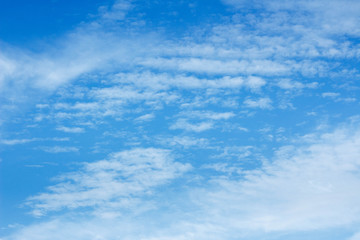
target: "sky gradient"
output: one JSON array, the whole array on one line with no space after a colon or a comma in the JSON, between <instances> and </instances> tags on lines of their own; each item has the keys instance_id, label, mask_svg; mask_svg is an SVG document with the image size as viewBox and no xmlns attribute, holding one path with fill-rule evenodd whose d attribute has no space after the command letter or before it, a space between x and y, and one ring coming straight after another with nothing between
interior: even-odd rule
<instances>
[{"instance_id":1,"label":"sky gradient","mask_svg":"<svg viewBox=\"0 0 360 240\"><path fill-rule=\"evenodd\" d=\"M31 1L17 0L0 4L0 240L89 240L239 240L360 240L360 116L359 112L360 2L355 0L271 1L247 0L217 0L161 1L139 0L73 1L65 0Z\"/></svg>"}]
</instances>

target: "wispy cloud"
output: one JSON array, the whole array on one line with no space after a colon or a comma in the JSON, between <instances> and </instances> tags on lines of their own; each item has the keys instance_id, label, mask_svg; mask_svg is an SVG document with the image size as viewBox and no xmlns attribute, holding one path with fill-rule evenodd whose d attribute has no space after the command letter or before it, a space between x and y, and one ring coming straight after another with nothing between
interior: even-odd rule
<instances>
[{"instance_id":1,"label":"wispy cloud","mask_svg":"<svg viewBox=\"0 0 360 240\"><path fill-rule=\"evenodd\" d=\"M85 132L84 128L76 127L70 127L60 126L62 127L57 127L56 130L61 131L68 133L81 133Z\"/></svg>"},{"instance_id":2,"label":"wispy cloud","mask_svg":"<svg viewBox=\"0 0 360 240\"><path fill-rule=\"evenodd\" d=\"M170 152L167 150L151 148L138 148L130 150L111 154L108 159L92 163L86 163L83 168L77 172L70 173L59 178L60 183L49 188L48 192L32 197L28 199L28 205L35 209L31 212L35 215L42 215L49 211L53 211L60 210L64 208L75 209L80 207L103 208L105 212L108 205L110 211L115 211L131 204L131 199L150 194L152 189L158 186L165 184L175 178L180 176L191 168L190 164L183 164L174 160Z\"/></svg>"},{"instance_id":3,"label":"wispy cloud","mask_svg":"<svg viewBox=\"0 0 360 240\"><path fill-rule=\"evenodd\" d=\"M183 115L193 118L198 119L221 120L227 120L236 116L233 112L220 112L202 111L190 111L188 112L184 112L180 114Z\"/></svg>"},{"instance_id":4,"label":"wispy cloud","mask_svg":"<svg viewBox=\"0 0 360 240\"><path fill-rule=\"evenodd\" d=\"M14 145L27 143L32 142L40 140L36 138L32 138L30 139L4 139L0 140L0 143L6 145Z\"/></svg>"},{"instance_id":5,"label":"wispy cloud","mask_svg":"<svg viewBox=\"0 0 360 240\"><path fill-rule=\"evenodd\" d=\"M334 98L340 96L340 94L339 93L331 92L324 92L326 93L322 93L322 97L326 98L327 97Z\"/></svg>"},{"instance_id":6,"label":"wispy cloud","mask_svg":"<svg viewBox=\"0 0 360 240\"><path fill-rule=\"evenodd\" d=\"M80 150L76 147L59 146L54 146L50 147L44 146L45 147L40 147L38 148L46 152L51 153L66 153L77 152Z\"/></svg>"},{"instance_id":7,"label":"wispy cloud","mask_svg":"<svg viewBox=\"0 0 360 240\"><path fill-rule=\"evenodd\" d=\"M4 240L34 239L141 239L146 240L289 239L288 234L316 231L315 235L340 229L354 234L349 240L359 239L360 206L359 181L360 137L359 126L350 125L325 133L314 132L302 138L303 133L325 117L329 122L317 131L329 129L344 116L357 114L357 98L359 71L356 67L360 54L359 45L360 5L356 0L272 1L248 0L221 0L227 7L213 15L218 21L186 21L187 13L156 9L162 1L141 4L137 1L117 0L112 5L100 7L95 16L36 52L0 43L0 124L11 118L9 130L17 137L0 140L2 147L21 149L22 145L36 141L58 141L55 145L47 144L32 148L47 157L52 153L61 156L78 156L82 164L55 179L55 184L27 199L26 205L34 216L43 217L42 223L35 222L18 229ZM49 129L73 134L75 145L57 146L61 142L70 138L36 137ZM32 113L23 118L13 118L4 112L13 111L19 103L30 104L37 102ZM168 14L177 15L176 30L168 29ZM25 128L23 138L13 127L19 122L35 128ZM90 152L100 145L107 146L105 151L96 151L99 161L93 161ZM86 139L89 134L84 126L93 126L92 141ZM170 0L166 5L182 4L187 6L194 4ZM280 147L280 139L292 145ZM125 151L124 146L141 146ZM287 127L294 136L286 137ZM148 19L155 14L162 20ZM43 166L32 162L27 167ZM191 13L198 16L199 12L194 8ZM340 104L333 108L328 103ZM270 157L275 148L275 157Z\"/></svg>"},{"instance_id":8,"label":"wispy cloud","mask_svg":"<svg viewBox=\"0 0 360 240\"><path fill-rule=\"evenodd\" d=\"M356 36L360 35L360 32L356 30L352 30L352 28L359 23L358 15L358 11L360 8L360 4L356 1L352 0L340 1L333 0L329 1L320 0L310 1L298 1L292 0L285 3L277 0L276 1L266 2L256 0L252 1L222 0L223 2L238 8L244 7L255 2L258 8L259 7L270 12L280 13L283 11L295 11L300 14L292 17L292 18L298 20L302 27L295 30L305 31L308 30L308 32L314 34L313 29L318 31L319 35L328 34L350 34Z\"/></svg>"},{"instance_id":9,"label":"wispy cloud","mask_svg":"<svg viewBox=\"0 0 360 240\"><path fill-rule=\"evenodd\" d=\"M281 79L277 84L280 88L288 90L300 90L304 88L315 88L319 85L318 84L317 82L307 83L304 84L304 83L298 81L294 81L289 79Z\"/></svg>"},{"instance_id":10,"label":"wispy cloud","mask_svg":"<svg viewBox=\"0 0 360 240\"><path fill-rule=\"evenodd\" d=\"M252 154L254 150L254 146L227 146L222 150L224 151L220 154L213 156L214 158L218 158L224 160L224 159L235 158L236 160L240 160L244 159Z\"/></svg>"},{"instance_id":11,"label":"wispy cloud","mask_svg":"<svg viewBox=\"0 0 360 240\"><path fill-rule=\"evenodd\" d=\"M208 139L204 138L199 138L187 136L175 136L173 137L159 137L158 140L159 143L165 146L170 146L175 147L173 146L178 146L186 148L192 148L190 147L197 148L205 148L209 147L210 143L210 142Z\"/></svg>"},{"instance_id":12,"label":"wispy cloud","mask_svg":"<svg viewBox=\"0 0 360 240\"><path fill-rule=\"evenodd\" d=\"M241 88L258 89L266 85L266 81L262 78L253 76L249 76L245 78L237 76L235 77L226 76L218 78L202 78L192 75L189 76L184 74L156 73L148 70L148 71L136 73L120 73L116 75L115 81L125 83L131 83L140 88L147 88L159 90L167 89L171 88L192 89L197 89L212 88L216 89L220 88ZM146 82L141 81L141 79L146 79Z\"/></svg>"},{"instance_id":13,"label":"wispy cloud","mask_svg":"<svg viewBox=\"0 0 360 240\"><path fill-rule=\"evenodd\" d=\"M115 21L124 20L126 16L126 14L135 6L131 3L134 1L128 0L118 0L110 7L103 6L99 8L100 12L101 19L107 21L105 20Z\"/></svg>"},{"instance_id":14,"label":"wispy cloud","mask_svg":"<svg viewBox=\"0 0 360 240\"><path fill-rule=\"evenodd\" d=\"M314 135L311 144L299 147L298 145L283 147L278 151L276 159L271 163L265 164L261 169L247 172L244 180L230 180L218 178L217 182L221 188L217 191L204 195L204 201L208 203L206 209L217 217L217 223L226 224L235 230L240 227L248 230L283 231L297 231L319 229L349 224L358 221L358 214L360 210L356 203L360 196L353 191L360 183L356 175L359 169L357 158L360 153L358 149L359 145L358 136L359 132L352 133L347 129L339 129L335 132L322 135ZM223 215L222 212L233 213ZM211 195L211 201L206 200Z\"/></svg>"},{"instance_id":15,"label":"wispy cloud","mask_svg":"<svg viewBox=\"0 0 360 240\"><path fill-rule=\"evenodd\" d=\"M62 142L65 141L69 141L69 138L58 138L54 137L56 138L32 138L14 139L0 139L0 144L9 145L14 145L23 144L40 141L53 141L58 142L58 141Z\"/></svg>"},{"instance_id":16,"label":"wispy cloud","mask_svg":"<svg viewBox=\"0 0 360 240\"><path fill-rule=\"evenodd\" d=\"M147 114L140 116L135 119L135 121L141 122L144 121L149 121L151 120L156 116L152 113L148 113L150 114Z\"/></svg>"},{"instance_id":17,"label":"wispy cloud","mask_svg":"<svg viewBox=\"0 0 360 240\"><path fill-rule=\"evenodd\" d=\"M245 106L246 106L250 108L270 109L272 108L272 102L270 98L261 98L257 99L246 99L244 102Z\"/></svg>"},{"instance_id":18,"label":"wispy cloud","mask_svg":"<svg viewBox=\"0 0 360 240\"><path fill-rule=\"evenodd\" d=\"M283 75L291 71L291 67L280 63L267 60L258 60L249 62L245 60L241 61L235 60L222 61L218 60L198 58L181 59L176 58L170 59L161 58L152 59L144 60L141 64L145 66L157 69L172 70L183 72L187 72L204 73L212 75L221 74L228 74L232 75L241 74L252 75L250 74L271 75Z\"/></svg>"},{"instance_id":19,"label":"wispy cloud","mask_svg":"<svg viewBox=\"0 0 360 240\"><path fill-rule=\"evenodd\" d=\"M29 199L28 204L35 209L34 214L40 215L50 211L66 208L74 209L82 207L101 208L104 214L100 221L98 217L91 217L74 220L65 216L23 228L7 239L21 239L25 236L35 238L55 236L62 240L67 236L76 236L78 240L91 236L111 238L125 232L127 239L139 239L139 235L145 234L145 239L231 239L235 237L260 238L272 236L288 240L288 234L321 229L334 228L348 224L355 224L359 223L360 209L358 205L360 198L357 190L360 186L358 160L360 153L359 130L354 131L354 126L347 126L325 134L314 133L296 140L294 144L280 148L271 162L265 162L261 168L245 171L237 166L225 164L204 165L205 170L209 168L219 172L220 176L214 176L206 186L189 188L190 195L183 192L177 196L176 207L183 214L174 214L175 208L165 208L166 214L158 213L156 218L152 217L152 224L139 228L139 223L148 221L147 214L136 213L121 215L118 211L125 213L125 209L135 206L124 200L131 196L131 201L136 200L136 196L152 194L149 190L160 186L179 176L189 169L189 165L173 161L168 151L160 149L135 149L113 154L108 159L92 163L86 163L81 171L70 173L59 178L60 183L51 187L48 192ZM240 177L224 177L229 173L238 172ZM63 231L64 226L69 226L72 232ZM165 204L162 199L158 199L158 204ZM175 201L169 197L167 201ZM105 220L111 215L110 221ZM351 239L356 239L356 233ZM112 224L119 226L112 228ZM161 221L169 223L165 225Z\"/></svg>"},{"instance_id":20,"label":"wispy cloud","mask_svg":"<svg viewBox=\"0 0 360 240\"><path fill-rule=\"evenodd\" d=\"M208 130L213 128L213 122L207 121L200 122L196 123L189 123L187 119L179 118L175 123L170 126L170 129L174 130L178 129L182 129L188 131L200 132Z\"/></svg>"}]
</instances>

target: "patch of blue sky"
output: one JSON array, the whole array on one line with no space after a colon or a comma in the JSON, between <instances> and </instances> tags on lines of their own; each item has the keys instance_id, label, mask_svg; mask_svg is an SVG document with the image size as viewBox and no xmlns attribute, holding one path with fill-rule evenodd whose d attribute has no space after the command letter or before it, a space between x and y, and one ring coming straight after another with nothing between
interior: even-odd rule
<instances>
[{"instance_id":1,"label":"patch of blue sky","mask_svg":"<svg viewBox=\"0 0 360 240\"><path fill-rule=\"evenodd\" d=\"M51 0L47 1L39 0L30 2L21 0L16 0L12 2L3 2L0 11L0 31L1 41L10 43L16 46L25 46L40 50L46 42L45 40L48 39L54 40L58 37L78 26L79 23L93 19L98 14L98 10L100 7L111 3L111 1L78 1L74 2L66 0Z\"/></svg>"}]
</instances>

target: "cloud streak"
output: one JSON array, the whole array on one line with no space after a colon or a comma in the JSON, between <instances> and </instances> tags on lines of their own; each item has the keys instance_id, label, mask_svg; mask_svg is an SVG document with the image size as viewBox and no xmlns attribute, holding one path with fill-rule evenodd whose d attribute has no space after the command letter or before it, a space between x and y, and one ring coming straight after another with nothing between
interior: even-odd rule
<instances>
[{"instance_id":1,"label":"cloud streak","mask_svg":"<svg viewBox=\"0 0 360 240\"><path fill-rule=\"evenodd\" d=\"M190 164L183 164L179 162L175 162L169 151L161 149L149 148L146 149L140 148L129 150L111 154L108 159L85 164L82 170L64 175L59 178L60 183L49 188L48 192L29 198L27 204L35 209L31 212L36 216L40 216L45 214L49 211L57 211L65 208L72 209L90 207L94 209L101 208L106 212L107 205L112 212L117 208L122 209L131 206L139 197L150 194L153 189L168 182L173 179L180 176L191 168Z\"/></svg>"}]
</instances>

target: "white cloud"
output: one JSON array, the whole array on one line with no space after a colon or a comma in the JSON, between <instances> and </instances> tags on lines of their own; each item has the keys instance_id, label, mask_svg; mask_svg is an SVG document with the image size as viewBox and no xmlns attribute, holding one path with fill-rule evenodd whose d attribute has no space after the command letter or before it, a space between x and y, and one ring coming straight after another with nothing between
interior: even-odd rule
<instances>
[{"instance_id":1,"label":"white cloud","mask_svg":"<svg viewBox=\"0 0 360 240\"><path fill-rule=\"evenodd\" d=\"M229 174L234 174L232 173L238 174L242 174L243 172L243 170L238 166L232 166L231 164L227 163L221 163L217 162L219 163L206 164L202 166L202 168L207 169L212 169L218 172Z\"/></svg>"},{"instance_id":2,"label":"white cloud","mask_svg":"<svg viewBox=\"0 0 360 240\"><path fill-rule=\"evenodd\" d=\"M271 109L272 107L272 102L270 98L260 98L255 100L251 99L246 99L244 102L245 106L249 107L250 108L256 108L267 109Z\"/></svg>"},{"instance_id":3,"label":"white cloud","mask_svg":"<svg viewBox=\"0 0 360 240\"><path fill-rule=\"evenodd\" d=\"M111 7L100 12L101 19L77 30L62 39L62 43L39 54L20 54L0 53L0 93L7 93L9 83L15 79L17 87L14 91L26 92L26 88L53 90L87 73L93 73L100 69L104 75L96 76L96 87L85 89L81 95L74 93L71 97L82 100L71 103L42 104L37 106L40 111L49 111L49 118L54 116L58 120L77 118L97 118L108 116L118 119L134 104L149 107L151 111L161 108L164 103L179 104L190 111L179 113L170 128L198 133L215 128L217 121L230 120L236 116L235 112L191 111L211 104L215 105L224 100L224 95L236 103L244 95L244 106L249 108L272 109L272 100L267 97L256 98L245 93L237 94L240 90L260 91L275 76L282 79L273 83L282 91L312 89L318 86L317 82L310 83L304 78L331 76L341 71L345 77L355 74L336 62L345 58L360 57L360 51L357 43L333 36L337 34L359 35L358 3L354 1L281 1L263 2L255 0L253 7L264 6L266 12L257 18L253 14L232 16L233 22L214 25L207 29L201 29L203 38L171 39L149 47L156 40L148 35L136 33L138 39L124 39L101 27L102 21L122 21L133 5L128 1L118 1ZM186 194L179 196L178 201L189 204L185 206L166 198L170 205L164 214L170 216L171 220L151 216L151 221L134 220L134 215L147 218L138 213L164 203L164 199L156 199L156 189L176 178L189 169L189 165L174 161L169 151L161 149L135 149L115 154L104 160L85 164L81 170L63 176L46 192L29 199L28 204L34 209L33 214L40 215L63 209L77 215L76 208L89 209L92 214L103 219L110 218L116 220L104 223L92 217L75 217L71 220L65 216L46 222L26 227L11 239L187 239L238 239L252 231L263 233L316 230L354 224L358 226L360 212L358 188L359 133L351 130L341 130L319 137L306 146L298 145L281 149L276 159L255 170L244 170L234 164L218 162L202 166L224 173L243 174L238 178L210 176L213 185L202 182L203 189L194 189L192 184L184 182L196 199L192 201ZM209 141L203 138L174 136L158 142L167 146L208 147ZM237 149L228 147L220 157L224 159L232 157L248 157L253 152L251 147ZM50 153L79 152L78 147L53 146L39 148ZM137 121L151 120L156 114L145 114L149 109L137 110ZM1 140L1 144L12 145L35 141L30 139ZM84 128L63 126L56 129L66 132L83 132ZM145 233L139 233L141 226L149 226L153 220L156 224ZM228 1L231 5L244 6L250 1ZM320 96L324 97L338 97L329 92ZM153 202L147 201L148 196L154 196ZM354 97L342 101L357 101ZM205 176L195 176L193 182ZM175 213L184 214L185 218L178 217ZM245 127L238 130L249 131Z\"/></svg>"},{"instance_id":4,"label":"white cloud","mask_svg":"<svg viewBox=\"0 0 360 240\"><path fill-rule=\"evenodd\" d=\"M298 81L294 81L289 79L280 79L277 84L280 88L288 90L296 89L311 88L316 88L318 84L319 83L315 82L305 84Z\"/></svg>"},{"instance_id":5,"label":"white cloud","mask_svg":"<svg viewBox=\"0 0 360 240\"><path fill-rule=\"evenodd\" d=\"M60 126L62 127L57 127L56 130L61 131L68 133L82 133L86 131L82 128L78 127L70 127Z\"/></svg>"},{"instance_id":6,"label":"white cloud","mask_svg":"<svg viewBox=\"0 0 360 240\"><path fill-rule=\"evenodd\" d=\"M0 90L3 88L6 83L6 81L7 77L12 75L14 72L16 67L14 62L6 57L0 52Z\"/></svg>"},{"instance_id":7,"label":"white cloud","mask_svg":"<svg viewBox=\"0 0 360 240\"><path fill-rule=\"evenodd\" d=\"M346 240L360 240L360 232L359 232L355 234Z\"/></svg>"},{"instance_id":8,"label":"white cloud","mask_svg":"<svg viewBox=\"0 0 360 240\"><path fill-rule=\"evenodd\" d=\"M207 121L200 122L196 123L189 123L188 119L180 118L175 123L170 126L170 129L174 130L179 129L180 129L188 131L200 132L208 130L213 128L214 126L213 122Z\"/></svg>"},{"instance_id":9,"label":"white cloud","mask_svg":"<svg viewBox=\"0 0 360 240\"><path fill-rule=\"evenodd\" d=\"M360 180L359 176L360 164L358 160L360 156L360 131L354 131L351 127L320 135L313 135L310 142L302 146L299 142L295 145L281 148L273 162L266 163L262 168L247 172L243 178L238 180L232 180L225 178L220 178L215 181L219 188L213 192L201 192L204 202L198 200L209 214L204 220L223 226L227 226L227 230L242 229L246 231L303 231L323 229L360 223L360 208L357 203L360 199L360 195L357 190L360 186Z\"/></svg>"},{"instance_id":10,"label":"white cloud","mask_svg":"<svg viewBox=\"0 0 360 240\"><path fill-rule=\"evenodd\" d=\"M126 15L126 11L131 10L130 1L116 1L113 6L103 12L91 22L83 23L74 30L54 41L44 44L44 48L39 52L33 52L28 50L2 44L3 49L0 54L0 91L5 99L12 99L15 104L23 103L32 99L30 95L39 93L45 95L74 80L84 74L92 73L97 70L101 69L103 70L112 68L112 63L116 62L120 65L127 65L139 51L145 50L134 45L140 44L138 40L129 38L124 36L119 36L107 30L105 26L110 26L103 22L104 18L108 21L118 20ZM154 36L148 36L147 43L151 42ZM141 42L141 47L146 43ZM134 47L137 51L131 50Z\"/></svg>"},{"instance_id":11,"label":"white cloud","mask_svg":"<svg viewBox=\"0 0 360 240\"><path fill-rule=\"evenodd\" d=\"M49 147L43 146L45 147L40 147L40 149L46 152L51 153L64 153L77 152L80 150L76 147L72 147L56 146Z\"/></svg>"},{"instance_id":12,"label":"white cloud","mask_svg":"<svg viewBox=\"0 0 360 240\"><path fill-rule=\"evenodd\" d=\"M324 92L326 93L322 93L322 97L327 97L334 98L340 96L340 94L339 93L329 92Z\"/></svg>"},{"instance_id":13,"label":"white cloud","mask_svg":"<svg viewBox=\"0 0 360 240\"><path fill-rule=\"evenodd\" d=\"M114 154L106 160L85 164L83 170L65 175L58 179L60 183L49 188L49 191L29 199L29 204L40 214L63 208L91 207L95 209L100 209L103 214L94 216L65 215L21 228L12 235L4 239L11 240L30 239L114 239L118 238L131 240L140 239L148 240L159 239L199 240L218 239L263 239L267 238L288 239L288 234L296 233L298 237L313 232L319 238L330 229L341 229L345 226L346 232L355 234L348 240L358 240L357 230L360 223L359 191L360 183L360 132L358 126L349 125L329 133L314 133L294 140L292 145L280 148L272 161L265 162L261 168L246 170L230 164L221 162L203 165L203 169L211 169L218 171L220 175L213 175L209 184L194 185L194 182L186 182L190 195L182 192L173 199L169 194L166 198L158 198L155 203L165 208L143 212L135 211L138 207L145 206L146 197L138 203L138 196L145 196L154 192L149 190L162 185L179 176L189 169L190 165L174 162L169 152L161 149L135 149ZM237 176L227 177L233 173L241 174ZM130 202L123 200L130 196Z\"/></svg>"},{"instance_id":14,"label":"white cloud","mask_svg":"<svg viewBox=\"0 0 360 240\"><path fill-rule=\"evenodd\" d=\"M42 109L50 107L49 106L49 104L36 104L36 106L35 104L36 108Z\"/></svg>"},{"instance_id":15,"label":"white cloud","mask_svg":"<svg viewBox=\"0 0 360 240\"><path fill-rule=\"evenodd\" d=\"M56 137L49 140L64 142L62 141L68 141L71 139L67 137L60 138Z\"/></svg>"},{"instance_id":16,"label":"white cloud","mask_svg":"<svg viewBox=\"0 0 360 240\"><path fill-rule=\"evenodd\" d=\"M249 132L249 129L242 127L238 127L238 128L240 131Z\"/></svg>"},{"instance_id":17,"label":"white cloud","mask_svg":"<svg viewBox=\"0 0 360 240\"><path fill-rule=\"evenodd\" d=\"M0 139L0 144L8 145L12 145L23 144L38 141L67 141L70 139L66 138L25 138L21 139Z\"/></svg>"},{"instance_id":18,"label":"white cloud","mask_svg":"<svg viewBox=\"0 0 360 240\"><path fill-rule=\"evenodd\" d=\"M180 40L164 41L166 44L157 45L156 42L162 40L160 36L141 34L139 39L130 39L118 36L106 30L104 20L109 21L125 19L126 13L132 9L134 4L130 1L116 1L110 8L102 8L99 18L90 23L82 25L56 43L53 49L45 49L43 53L33 54L21 49L16 53L3 52L0 56L0 78L2 83L17 79L17 90L25 88L54 90L84 74L91 73L100 69L104 72L112 72L117 69L133 69L140 64L144 66L144 73L120 73L121 78L132 78L138 86L146 86L152 89L156 88L165 89L169 87L190 89L199 88L236 88L245 87L252 90L260 88L266 84L265 80L258 76L286 76L299 72L306 76L321 74L329 74L331 70L330 64L313 58L320 56L327 58L339 58L360 56L360 52L355 44L319 34L312 28L312 21L308 21L300 14L300 20L295 28L291 15L282 12L266 15L254 22L250 15L240 20L247 22L255 29L266 30L262 36L238 23L235 14L233 22L214 25L207 28L207 36L201 39L191 38L187 41ZM313 3L306 1L299 3L295 1L289 1L285 4L274 1L274 3L261 3L257 2L256 6L265 5L267 9L295 9L301 11L305 10L316 13L339 17L349 26L356 26L357 21L356 15L359 4L354 1L347 0L347 4L343 4L337 1L332 1L323 8L319 8L325 2L318 0ZM307 85L299 82L286 83L282 82L279 87L288 88L298 88ZM123 93L129 98L143 97L135 91ZM197 77L198 74L221 75L211 79ZM228 1L229 4L237 5L250 4L246 1ZM153 68L163 70L169 73L157 74L150 73ZM320 17L325 29L332 25ZM300 56L310 60L304 60L292 59ZM3 84L3 92L9 92L7 87ZM338 14L337 10L342 13L348 12L352 14ZM282 30L293 29L289 32Z\"/></svg>"},{"instance_id":19,"label":"white cloud","mask_svg":"<svg viewBox=\"0 0 360 240\"><path fill-rule=\"evenodd\" d=\"M186 72L200 73L213 74L221 74L230 75L243 74L250 75L255 74L267 76L268 75L283 75L291 72L291 67L278 62L276 62L269 60L255 60L251 61L241 60L216 60L212 59L192 58L173 58L169 59L161 58L149 58L151 59L146 59L140 62L141 65L157 69L172 70Z\"/></svg>"},{"instance_id":20,"label":"white cloud","mask_svg":"<svg viewBox=\"0 0 360 240\"><path fill-rule=\"evenodd\" d=\"M127 14L133 7L132 1L130 0L118 0L109 8L111 9L108 9L104 6L99 9L100 11L101 16L103 20L109 20L114 21L124 20Z\"/></svg>"},{"instance_id":21,"label":"white cloud","mask_svg":"<svg viewBox=\"0 0 360 240\"><path fill-rule=\"evenodd\" d=\"M36 138L32 138L30 139L4 139L0 140L0 143L6 145L12 145L23 144L35 141L37 141L40 139Z\"/></svg>"},{"instance_id":22,"label":"white cloud","mask_svg":"<svg viewBox=\"0 0 360 240\"><path fill-rule=\"evenodd\" d=\"M355 26L359 24L358 13L360 9L360 5L358 1L354 0L348 0L342 1L336 0L324 1L326 0L303 1L292 0L284 2L277 0L273 1L247 0L223 0L223 2L238 8L252 6L256 5L257 9L261 8L273 13L274 12L283 17L282 13L287 10L296 12L299 14L293 14L293 19L298 20L298 24L303 24L307 27L316 30L321 34L349 34L357 36L360 34L360 31L354 29ZM298 28L303 30L303 28Z\"/></svg>"},{"instance_id":23,"label":"white cloud","mask_svg":"<svg viewBox=\"0 0 360 240\"><path fill-rule=\"evenodd\" d=\"M266 84L266 81L263 79L259 77L250 76L247 80L246 85L249 88L255 90L259 89Z\"/></svg>"},{"instance_id":24,"label":"white cloud","mask_svg":"<svg viewBox=\"0 0 360 240\"><path fill-rule=\"evenodd\" d=\"M209 112L207 113L202 117L214 120L226 120L236 116L233 112L216 113L211 113Z\"/></svg>"},{"instance_id":25,"label":"white cloud","mask_svg":"<svg viewBox=\"0 0 360 240\"><path fill-rule=\"evenodd\" d=\"M239 76L235 77L226 76L218 78L201 78L194 76L180 75L165 73L154 73L150 71L145 72L135 73L121 73L117 74L114 81L120 83L130 83L134 85L139 88L146 88L156 90L163 90L171 88L190 89L201 89L212 88L216 89L221 88L241 88L245 87L251 89L259 89L267 83L263 78L252 76L245 78Z\"/></svg>"},{"instance_id":26,"label":"white cloud","mask_svg":"<svg viewBox=\"0 0 360 240\"><path fill-rule=\"evenodd\" d=\"M226 146L221 154L215 155L212 157L220 159L225 160L225 159L234 158L237 160L241 160L250 156L251 155L252 155L254 148L254 146Z\"/></svg>"},{"instance_id":27,"label":"white cloud","mask_svg":"<svg viewBox=\"0 0 360 240\"><path fill-rule=\"evenodd\" d=\"M87 97L92 98L93 102L80 102L65 110L80 111L76 113L62 112L56 116L66 118L92 116L107 116L120 117L123 112L122 106L132 102L141 101L160 109L163 103L181 101L184 94L181 90L191 91L195 89L226 91L246 90L257 91L268 83L267 77L277 76L283 78L289 78L298 73L304 76L327 75L334 73L333 64L326 59L342 58L360 56L360 52L353 43L318 34L302 19L295 28L291 16L283 12L266 15L257 19L259 21L252 21L250 15L241 19L235 14L230 22L216 24L197 30L206 32L205 37L199 39L194 37L187 40L175 39L164 41L165 36L138 33L138 38L131 39L114 34L106 29L104 21L120 21L135 5L130 1L116 1L112 7L101 9L99 18L90 23L82 25L55 43L53 48L47 48L41 53L31 53L27 51L17 50L21 54L5 52L0 57L0 61L3 83L17 79L17 89L10 90L4 84L3 91L17 101L22 98L13 96L26 96L26 89L54 90L85 74L94 73L101 69L103 85L98 88L93 88ZM310 88L315 88L317 83L307 83L300 81L280 80L277 86L284 90ZM260 37L254 29L265 30ZM251 28L244 28L241 22L249 23ZM331 6L338 5L332 0ZM270 9L272 4L265 4ZM318 60L319 55L325 60ZM38 120L44 119L39 115ZM163 44L156 44L159 40ZM316 5L318 10L319 0ZM140 21L137 19L128 21Z\"/></svg>"},{"instance_id":28,"label":"white cloud","mask_svg":"<svg viewBox=\"0 0 360 240\"><path fill-rule=\"evenodd\" d=\"M233 112L223 112L201 111L185 111L178 114L179 118L169 128L173 130L176 129L181 129L186 131L201 132L215 128L215 121L225 121L236 116Z\"/></svg>"},{"instance_id":29,"label":"white cloud","mask_svg":"<svg viewBox=\"0 0 360 240\"><path fill-rule=\"evenodd\" d=\"M200 119L219 120L227 120L236 116L233 112L221 112L203 111L189 111L187 112L181 112L180 115L185 116L186 116L189 118Z\"/></svg>"},{"instance_id":30,"label":"white cloud","mask_svg":"<svg viewBox=\"0 0 360 240\"><path fill-rule=\"evenodd\" d=\"M205 138L199 138L187 136L176 136L172 137L162 137L158 138L159 143L164 145L167 146L180 146L186 148L194 147L197 148L204 148L209 147L209 140Z\"/></svg>"},{"instance_id":31,"label":"white cloud","mask_svg":"<svg viewBox=\"0 0 360 240\"><path fill-rule=\"evenodd\" d=\"M150 114L147 114L140 116L135 119L135 121L143 122L144 121L150 121L156 116L152 113L148 113Z\"/></svg>"},{"instance_id":32,"label":"white cloud","mask_svg":"<svg viewBox=\"0 0 360 240\"><path fill-rule=\"evenodd\" d=\"M113 100L113 103L117 105L121 104L123 105L129 102L135 102L144 101L151 102L157 100L163 102L171 102L177 99L177 95L162 91L163 92L159 92L148 90L143 91L140 89L135 88L131 86L112 86L114 87L94 89L90 92L90 96L100 100L105 101L110 104L111 104Z\"/></svg>"},{"instance_id":33,"label":"white cloud","mask_svg":"<svg viewBox=\"0 0 360 240\"><path fill-rule=\"evenodd\" d=\"M59 178L59 184L49 187L48 192L29 198L27 204L35 209L31 213L41 216L49 211L57 211L65 208L74 209L81 207L91 207L96 212L96 208L101 208L104 213L108 207L110 211L116 211L125 207L131 207L138 197L151 194L151 191L156 187L167 183L190 169L190 165L174 161L172 156L168 150L149 148L137 148L130 150L111 154L108 159L90 163L86 163L81 171L66 174Z\"/></svg>"}]
</instances>

